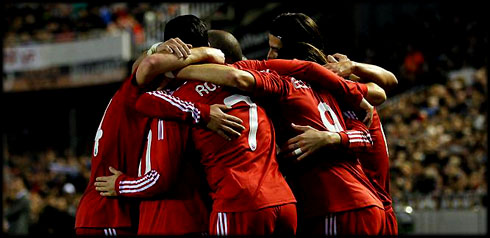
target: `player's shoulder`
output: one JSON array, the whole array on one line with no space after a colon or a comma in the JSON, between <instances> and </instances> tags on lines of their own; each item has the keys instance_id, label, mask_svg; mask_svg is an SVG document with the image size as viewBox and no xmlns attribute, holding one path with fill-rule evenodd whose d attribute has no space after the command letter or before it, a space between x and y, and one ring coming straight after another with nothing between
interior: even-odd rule
<instances>
[{"instance_id":1,"label":"player's shoulder","mask_svg":"<svg viewBox=\"0 0 490 238\"><path fill-rule=\"evenodd\" d=\"M175 91L173 95L177 97L181 97L182 99L202 101L212 94L219 92L221 92L221 86L209 82L193 81L187 81Z\"/></svg>"}]
</instances>

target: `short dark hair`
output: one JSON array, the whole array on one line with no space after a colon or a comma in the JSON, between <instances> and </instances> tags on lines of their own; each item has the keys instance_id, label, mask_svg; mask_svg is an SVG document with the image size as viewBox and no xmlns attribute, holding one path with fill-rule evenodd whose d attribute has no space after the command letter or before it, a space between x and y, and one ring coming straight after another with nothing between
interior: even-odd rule
<instances>
[{"instance_id":1,"label":"short dark hair","mask_svg":"<svg viewBox=\"0 0 490 238\"><path fill-rule=\"evenodd\" d=\"M177 38L181 39L185 43L190 44L194 47L200 47L209 45L207 32L208 30L207 25L201 19L196 16L192 15L182 15L168 21L165 26L164 37L164 42L172 38Z\"/></svg>"},{"instance_id":2,"label":"short dark hair","mask_svg":"<svg viewBox=\"0 0 490 238\"><path fill-rule=\"evenodd\" d=\"M305 14L301 13L282 13L275 18L272 22L270 28L270 34L280 38L283 45L283 47L289 47L288 45L296 43L301 42L309 43L317 48L322 51L324 50L324 44L323 37L319 28L315 21L311 18Z\"/></svg>"},{"instance_id":3,"label":"short dark hair","mask_svg":"<svg viewBox=\"0 0 490 238\"><path fill-rule=\"evenodd\" d=\"M226 63L234 63L238 61L242 60L243 57L241 47L237 39L230 33L226 31L220 30L208 30L208 39L211 47L219 49L224 53L226 59Z\"/></svg>"}]
</instances>

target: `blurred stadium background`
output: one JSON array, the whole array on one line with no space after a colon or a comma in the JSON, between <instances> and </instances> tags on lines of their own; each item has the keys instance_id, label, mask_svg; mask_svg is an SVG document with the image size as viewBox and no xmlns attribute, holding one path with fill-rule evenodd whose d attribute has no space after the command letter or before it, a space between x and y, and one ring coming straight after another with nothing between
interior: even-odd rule
<instances>
[{"instance_id":1,"label":"blurred stadium background","mask_svg":"<svg viewBox=\"0 0 490 238\"><path fill-rule=\"evenodd\" d=\"M163 27L166 21L180 14L193 14L205 19L211 28L227 30L233 33L241 43L245 56L251 59L265 59L268 49L267 35L268 23L281 12L302 12L314 18L323 30L328 53L344 53L355 61L376 64L393 72L399 80L398 88L387 92L389 99L378 108L388 141L391 163L391 189L401 234L485 234L487 230L487 125L488 12L477 2L403 2L391 3L383 1L372 3L365 1L343 2L326 2L320 9L313 3L256 3L240 2L178 3L4 3L2 119L3 173L2 182L3 234L73 234L74 216L78 202L90 175L90 152L97 127L107 103L129 72L132 62L142 51L163 38Z\"/></svg>"}]
</instances>

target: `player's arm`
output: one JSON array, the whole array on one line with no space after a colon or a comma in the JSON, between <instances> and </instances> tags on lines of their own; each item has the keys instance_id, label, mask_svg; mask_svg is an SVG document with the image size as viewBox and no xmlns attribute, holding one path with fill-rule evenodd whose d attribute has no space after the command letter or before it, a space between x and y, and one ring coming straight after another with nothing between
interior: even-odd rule
<instances>
[{"instance_id":1,"label":"player's arm","mask_svg":"<svg viewBox=\"0 0 490 238\"><path fill-rule=\"evenodd\" d=\"M237 62L235 65L242 67L251 68L257 70L266 70L268 69L276 71L280 75L286 75L291 76L328 90L337 96L355 106L359 105L363 97L360 91L356 87L345 82L341 77L329 70L314 62L297 60L273 59L265 61L251 60Z\"/></svg>"},{"instance_id":2,"label":"player's arm","mask_svg":"<svg viewBox=\"0 0 490 238\"><path fill-rule=\"evenodd\" d=\"M156 76L176 70L186 66L190 64L201 62L224 63L224 55L220 50L208 47L200 47L191 49L191 54L186 58L179 58L174 54L167 53L155 54L150 55L144 58L139 65L136 71L136 81L139 86L144 87L148 85Z\"/></svg>"},{"instance_id":3,"label":"player's arm","mask_svg":"<svg viewBox=\"0 0 490 238\"><path fill-rule=\"evenodd\" d=\"M164 42L159 42L152 45L151 49L144 50L134 63L133 63L131 72L135 72L139 65L146 57L155 53L168 53L176 55L179 58L187 58L191 53L192 45L184 43L178 38L172 38Z\"/></svg>"},{"instance_id":4,"label":"player's arm","mask_svg":"<svg viewBox=\"0 0 490 238\"><path fill-rule=\"evenodd\" d=\"M135 177L128 176L117 170L112 167L108 168L113 175L97 177L94 184L95 188L100 194L102 196L119 196L141 198L151 198L157 195L165 193L173 184L176 177L177 169L173 169L163 172L153 169L141 176ZM179 158L177 155L175 158Z\"/></svg>"},{"instance_id":5,"label":"player's arm","mask_svg":"<svg viewBox=\"0 0 490 238\"><path fill-rule=\"evenodd\" d=\"M200 64L198 65L190 65L183 68L176 73L176 78L184 80L195 80L205 82L209 82L217 85L231 87L236 88L242 91L247 92L252 92L254 88L255 84L255 79L253 75L249 72L232 67L227 65L213 64Z\"/></svg>"},{"instance_id":6,"label":"player's arm","mask_svg":"<svg viewBox=\"0 0 490 238\"><path fill-rule=\"evenodd\" d=\"M347 131L341 132L343 147L353 152L357 153L361 153L369 149L373 146L373 141L369 129L365 124L360 121L355 112L351 110L352 111L344 111L343 116L346 126Z\"/></svg>"},{"instance_id":7,"label":"player's arm","mask_svg":"<svg viewBox=\"0 0 490 238\"><path fill-rule=\"evenodd\" d=\"M396 76L391 72L381 67L375 65L364 63L355 62L350 60L347 56L342 54L337 53L332 56L329 54L328 59L329 63L325 64L324 67L331 70L336 73L342 77L348 78L354 81L365 83L371 82L378 85L385 90L389 90L395 87L398 83Z\"/></svg>"},{"instance_id":8,"label":"player's arm","mask_svg":"<svg viewBox=\"0 0 490 238\"><path fill-rule=\"evenodd\" d=\"M198 124L203 123L209 120L210 105L196 102L197 103L182 100L169 94L164 91L150 91L139 96L136 103L136 110L140 113L148 117L174 121L179 121L194 124Z\"/></svg>"},{"instance_id":9,"label":"player's arm","mask_svg":"<svg viewBox=\"0 0 490 238\"><path fill-rule=\"evenodd\" d=\"M364 84L366 86L367 92L365 95L366 100L372 104L372 105L376 106L380 105L385 102L387 97L384 89L372 82L369 82Z\"/></svg>"},{"instance_id":10,"label":"player's arm","mask_svg":"<svg viewBox=\"0 0 490 238\"><path fill-rule=\"evenodd\" d=\"M330 71L323 69L320 65L313 62L296 60L291 60L275 59L266 61L250 60L237 62L235 65L240 68L252 68L256 70L262 70L271 69L282 75L289 75L317 85L328 90L337 96L341 96L345 100L353 99L352 104L359 105L362 96L362 94L355 83L343 80L342 78ZM383 89L373 83L366 84L367 92L365 95L366 100L371 104L377 106L386 100L386 95Z\"/></svg>"},{"instance_id":11,"label":"player's arm","mask_svg":"<svg viewBox=\"0 0 490 238\"><path fill-rule=\"evenodd\" d=\"M290 89L290 84L279 76L277 73L273 72L261 71L246 67L235 66L212 64L200 64L198 65L190 65L180 70L176 75L177 79L194 80L213 83L217 85L235 88L257 97L262 97L266 96L279 97L287 94Z\"/></svg>"},{"instance_id":12,"label":"player's arm","mask_svg":"<svg viewBox=\"0 0 490 238\"><path fill-rule=\"evenodd\" d=\"M288 140L283 150L285 155L289 157L294 156L298 156L297 161L301 160L319 150L325 147L339 147L355 153L360 153L367 150L373 146L373 142L369 131L366 125L358 119L353 111L344 112L344 119L348 130L339 132L321 131L309 126L292 125L300 134Z\"/></svg>"},{"instance_id":13,"label":"player's arm","mask_svg":"<svg viewBox=\"0 0 490 238\"><path fill-rule=\"evenodd\" d=\"M287 157L298 156L297 159L299 161L319 150L326 147L339 147L344 148L353 152L357 152L364 151L372 147L373 143L369 131L366 129L355 129L339 132L322 131L311 127L312 126L302 126L293 124L293 128L301 132L301 134L289 139L284 147L283 152ZM365 126L362 122L358 121L356 126Z\"/></svg>"},{"instance_id":14,"label":"player's arm","mask_svg":"<svg viewBox=\"0 0 490 238\"><path fill-rule=\"evenodd\" d=\"M228 115L223 112L227 107L223 105L211 105L187 102L171 96L163 92L155 91L140 96L136 103L136 110L145 115L151 117L156 117L168 120L176 120L198 124L202 121L205 126L221 135L227 140L240 135L240 132L244 129L239 118ZM163 53L159 54L152 54L142 59L136 73L136 82L140 87L144 87L148 84L158 75L176 70L193 63L202 62L224 63L224 56L221 51L213 48L206 47L202 47L191 49L188 53L184 46L191 46L185 44L179 40L167 44L170 40L163 44L159 45L156 51Z\"/></svg>"},{"instance_id":15,"label":"player's arm","mask_svg":"<svg viewBox=\"0 0 490 238\"><path fill-rule=\"evenodd\" d=\"M136 103L136 110L146 116L149 117L172 121L179 121L205 127L217 133L224 138L228 140L239 137L245 128L242 124L244 122L239 118L225 113L225 111L232 109L225 105L216 104L210 105L202 103L196 102L185 101L161 91L152 91L144 94L139 97Z\"/></svg>"},{"instance_id":16,"label":"player's arm","mask_svg":"<svg viewBox=\"0 0 490 238\"><path fill-rule=\"evenodd\" d=\"M156 163L164 164L161 169L155 169L153 168L140 177L133 177L126 175L112 167L108 168L113 175L97 177L95 184L95 189L99 192L101 196L119 196L141 198L151 198L163 194L168 191L175 182L177 178L177 174L180 166L181 160L185 145L180 143L177 137L171 139L175 139L172 145L172 157L163 155L159 157L151 156L150 160L160 160Z\"/></svg>"},{"instance_id":17,"label":"player's arm","mask_svg":"<svg viewBox=\"0 0 490 238\"><path fill-rule=\"evenodd\" d=\"M158 120L158 129L159 133L148 134L148 136L153 136L151 141L141 162L146 169L143 176L134 177L128 176L110 166L109 169L113 175L96 177L95 188L103 196L119 196L132 197L149 198L167 192L176 182L186 152L188 137L188 126L180 124L173 124L174 126L165 123L164 121ZM158 140L159 134L165 135L165 140ZM152 148L162 147L166 148L155 151Z\"/></svg>"},{"instance_id":18,"label":"player's arm","mask_svg":"<svg viewBox=\"0 0 490 238\"><path fill-rule=\"evenodd\" d=\"M271 69L282 75L288 75L311 83L329 91L341 101L345 102L353 107L357 109L362 109L366 111L366 117L363 121L372 121L371 103L363 103L363 94L354 83L346 81L341 77L329 70L314 62L297 60L274 59L265 61L251 60L240 61L234 64L237 68L249 68L257 70L264 70Z\"/></svg>"},{"instance_id":19,"label":"player's arm","mask_svg":"<svg viewBox=\"0 0 490 238\"><path fill-rule=\"evenodd\" d=\"M139 65L141 62L147 55L146 51L142 53L135 61L132 66L131 72L135 72L135 71L139 66Z\"/></svg>"},{"instance_id":20,"label":"player's arm","mask_svg":"<svg viewBox=\"0 0 490 238\"><path fill-rule=\"evenodd\" d=\"M138 59L133 63L132 68L132 73L129 79L122 87L121 94L124 95L122 99L129 108L129 110L135 110L135 104L140 94L144 91L143 88L153 80L151 79L145 79L146 81L143 85L137 78L138 69L140 68L141 63L145 61L149 55L156 54L167 54L163 58L170 60L167 62L171 62L177 58L187 58L190 53L190 49L191 45L183 43L180 39L176 38L172 38L164 42L160 42L154 45L148 50L138 57ZM147 64L143 64L143 69L148 69ZM173 54L175 56L169 56L169 54Z\"/></svg>"}]
</instances>

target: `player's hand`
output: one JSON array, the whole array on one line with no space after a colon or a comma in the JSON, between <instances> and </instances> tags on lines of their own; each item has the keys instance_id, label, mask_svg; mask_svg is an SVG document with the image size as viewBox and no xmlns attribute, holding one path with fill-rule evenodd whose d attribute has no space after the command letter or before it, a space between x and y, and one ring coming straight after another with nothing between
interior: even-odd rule
<instances>
[{"instance_id":1,"label":"player's hand","mask_svg":"<svg viewBox=\"0 0 490 238\"><path fill-rule=\"evenodd\" d=\"M219 49L209 47L205 47L206 49L207 57L208 55L206 62L211 63L224 64L225 62L225 56L223 52Z\"/></svg>"},{"instance_id":2,"label":"player's hand","mask_svg":"<svg viewBox=\"0 0 490 238\"><path fill-rule=\"evenodd\" d=\"M359 105L364 111L365 109L366 115L362 122L369 128L372 123L373 118L374 108L364 97Z\"/></svg>"},{"instance_id":3,"label":"player's hand","mask_svg":"<svg viewBox=\"0 0 490 238\"><path fill-rule=\"evenodd\" d=\"M334 56L328 54L327 59L328 63L324 65L325 68L330 70L340 76L345 78L349 77L352 73L353 68L355 64L355 62L351 61L344 55L339 54L335 54ZM338 60L334 57L336 55L341 55L339 56L341 60Z\"/></svg>"},{"instance_id":4,"label":"player's hand","mask_svg":"<svg viewBox=\"0 0 490 238\"><path fill-rule=\"evenodd\" d=\"M114 175L109 176L105 176L99 177L96 178L95 187L96 190L99 191L101 196L116 196L117 194L115 188L115 182L118 177L122 174L122 172L117 170L112 167L109 167L110 172Z\"/></svg>"},{"instance_id":5,"label":"player's hand","mask_svg":"<svg viewBox=\"0 0 490 238\"><path fill-rule=\"evenodd\" d=\"M336 53L333 55L334 59L338 62L341 62L350 61L350 60L346 55L338 53ZM328 59L328 56L327 57Z\"/></svg>"},{"instance_id":6,"label":"player's hand","mask_svg":"<svg viewBox=\"0 0 490 238\"><path fill-rule=\"evenodd\" d=\"M240 118L227 114L224 111L232 109L230 107L225 105L219 104L214 104L210 106L210 120L206 127L215 132L227 140L232 140L230 139L238 138L241 134L241 132L246 128L242 125L243 121Z\"/></svg>"},{"instance_id":7,"label":"player's hand","mask_svg":"<svg viewBox=\"0 0 490 238\"><path fill-rule=\"evenodd\" d=\"M180 58L187 58L191 53L192 44L187 44L178 38L171 38L158 46L157 51L158 52L167 52L175 55Z\"/></svg>"},{"instance_id":8,"label":"player's hand","mask_svg":"<svg viewBox=\"0 0 490 238\"><path fill-rule=\"evenodd\" d=\"M326 131L320 131L310 126L303 126L292 124L292 127L297 131L302 133L290 139L289 139L283 148L282 152L285 157L294 157L298 156L296 161L300 161L313 153L323 147L340 143L340 135L337 133Z\"/></svg>"}]
</instances>

